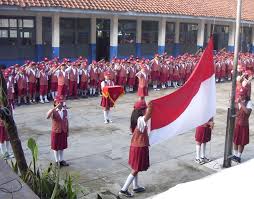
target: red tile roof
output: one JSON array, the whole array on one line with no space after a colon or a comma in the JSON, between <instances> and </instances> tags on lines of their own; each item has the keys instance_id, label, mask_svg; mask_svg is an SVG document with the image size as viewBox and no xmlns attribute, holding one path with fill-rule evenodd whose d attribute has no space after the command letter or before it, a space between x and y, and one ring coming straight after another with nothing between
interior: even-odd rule
<instances>
[{"instance_id":1,"label":"red tile roof","mask_svg":"<svg viewBox=\"0 0 254 199\"><path fill-rule=\"evenodd\" d=\"M140 13L146 13L169 14L184 15L191 16L212 17L231 18L229 19L235 18L237 4L237 0L0 0L0 6L3 5L25 7L52 7L73 8L86 10L109 11L128 12L128 11ZM242 17L245 20L249 20L254 21L254 0L243 0Z\"/></svg>"}]
</instances>

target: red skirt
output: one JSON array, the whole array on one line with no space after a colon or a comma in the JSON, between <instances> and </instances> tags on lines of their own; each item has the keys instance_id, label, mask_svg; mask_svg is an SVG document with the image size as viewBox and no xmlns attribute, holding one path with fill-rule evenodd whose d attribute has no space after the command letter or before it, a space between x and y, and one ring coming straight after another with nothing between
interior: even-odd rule
<instances>
[{"instance_id":1,"label":"red skirt","mask_svg":"<svg viewBox=\"0 0 254 199\"><path fill-rule=\"evenodd\" d=\"M4 143L5 141L9 141L9 138L6 132L6 130L4 126L0 126L0 143Z\"/></svg>"},{"instance_id":2,"label":"red skirt","mask_svg":"<svg viewBox=\"0 0 254 199\"><path fill-rule=\"evenodd\" d=\"M81 80L80 85L80 89L83 90L87 90L88 86L88 83L86 82L82 82Z\"/></svg>"},{"instance_id":3,"label":"red skirt","mask_svg":"<svg viewBox=\"0 0 254 199\"><path fill-rule=\"evenodd\" d=\"M128 162L132 169L139 172L141 171L145 171L149 168L150 164L149 157L149 150L148 146L142 147L136 147L132 146L130 147L129 156L129 160Z\"/></svg>"},{"instance_id":4,"label":"red skirt","mask_svg":"<svg viewBox=\"0 0 254 199\"><path fill-rule=\"evenodd\" d=\"M126 86L127 82L127 78L125 77L119 77L118 80L118 85L125 86Z\"/></svg>"},{"instance_id":5,"label":"red skirt","mask_svg":"<svg viewBox=\"0 0 254 199\"><path fill-rule=\"evenodd\" d=\"M67 86L65 85L58 85L57 94L59 96L66 96L67 94Z\"/></svg>"},{"instance_id":6,"label":"red skirt","mask_svg":"<svg viewBox=\"0 0 254 199\"><path fill-rule=\"evenodd\" d=\"M160 79L160 71L152 71L151 73L151 77L152 81L159 81Z\"/></svg>"},{"instance_id":7,"label":"red skirt","mask_svg":"<svg viewBox=\"0 0 254 199\"><path fill-rule=\"evenodd\" d=\"M28 95L27 94L27 88L21 88L23 89L18 89L18 96L20 97Z\"/></svg>"},{"instance_id":8,"label":"red skirt","mask_svg":"<svg viewBox=\"0 0 254 199\"><path fill-rule=\"evenodd\" d=\"M48 91L48 85L40 85L40 90L39 88L40 94L40 95L44 96L47 95Z\"/></svg>"},{"instance_id":9,"label":"red skirt","mask_svg":"<svg viewBox=\"0 0 254 199\"><path fill-rule=\"evenodd\" d=\"M233 143L237 145L241 145L244 146L248 144L249 142L249 126L243 126L236 124L234 130L234 136Z\"/></svg>"},{"instance_id":10,"label":"red skirt","mask_svg":"<svg viewBox=\"0 0 254 199\"><path fill-rule=\"evenodd\" d=\"M91 81L90 79L89 86L92 87L97 87L97 80L92 79Z\"/></svg>"},{"instance_id":11,"label":"red skirt","mask_svg":"<svg viewBox=\"0 0 254 199\"><path fill-rule=\"evenodd\" d=\"M211 139L211 128L207 127L205 127L199 126L201 127L197 127L196 130L195 138L197 142L201 143L205 143L210 141Z\"/></svg>"},{"instance_id":12,"label":"red skirt","mask_svg":"<svg viewBox=\"0 0 254 199\"><path fill-rule=\"evenodd\" d=\"M135 85L135 77L131 78L129 78L128 81L128 86L134 87Z\"/></svg>"},{"instance_id":13,"label":"red skirt","mask_svg":"<svg viewBox=\"0 0 254 199\"><path fill-rule=\"evenodd\" d=\"M68 146L67 141L67 137L68 137L67 133L61 132L63 133L53 133L52 131L51 136L51 149L54 150L63 150L67 148Z\"/></svg>"},{"instance_id":14,"label":"red skirt","mask_svg":"<svg viewBox=\"0 0 254 199\"><path fill-rule=\"evenodd\" d=\"M113 107L114 105L112 101L108 98L104 97L102 97L101 102L101 106L107 108Z\"/></svg>"},{"instance_id":15,"label":"red skirt","mask_svg":"<svg viewBox=\"0 0 254 199\"><path fill-rule=\"evenodd\" d=\"M33 83L29 82L29 94L33 95L34 94L36 93L36 83Z\"/></svg>"},{"instance_id":16,"label":"red skirt","mask_svg":"<svg viewBox=\"0 0 254 199\"><path fill-rule=\"evenodd\" d=\"M56 82L51 82L50 87L51 92L56 92L58 87L58 83Z\"/></svg>"},{"instance_id":17,"label":"red skirt","mask_svg":"<svg viewBox=\"0 0 254 199\"><path fill-rule=\"evenodd\" d=\"M168 74L162 73L161 72L160 79L161 83L166 83L168 78Z\"/></svg>"},{"instance_id":18,"label":"red skirt","mask_svg":"<svg viewBox=\"0 0 254 199\"><path fill-rule=\"evenodd\" d=\"M143 97L148 96L148 88L146 87L138 87L138 92L137 93L139 97Z\"/></svg>"}]
</instances>

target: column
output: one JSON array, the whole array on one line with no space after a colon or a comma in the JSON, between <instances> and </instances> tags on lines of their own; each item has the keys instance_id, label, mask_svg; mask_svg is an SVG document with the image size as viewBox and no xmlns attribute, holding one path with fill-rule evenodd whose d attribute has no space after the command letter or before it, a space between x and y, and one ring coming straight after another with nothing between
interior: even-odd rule
<instances>
[{"instance_id":1,"label":"column","mask_svg":"<svg viewBox=\"0 0 254 199\"><path fill-rule=\"evenodd\" d=\"M141 45L142 29L142 19L140 18L137 19L136 28L136 55L137 57L141 57Z\"/></svg>"},{"instance_id":2,"label":"column","mask_svg":"<svg viewBox=\"0 0 254 199\"><path fill-rule=\"evenodd\" d=\"M178 55L180 55L180 49L181 51L179 39L180 35L180 22L178 21L176 21L175 26L175 34L174 49L174 53L173 53L176 58Z\"/></svg>"},{"instance_id":3,"label":"column","mask_svg":"<svg viewBox=\"0 0 254 199\"><path fill-rule=\"evenodd\" d=\"M41 15L37 15L36 18L36 57L37 61L41 61L43 58L43 52L42 37L42 17Z\"/></svg>"},{"instance_id":4,"label":"column","mask_svg":"<svg viewBox=\"0 0 254 199\"><path fill-rule=\"evenodd\" d=\"M207 23L207 32L206 39L207 37L206 41L209 41L212 31L211 30L211 24L209 23Z\"/></svg>"},{"instance_id":5,"label":"column","mask_svg":"<svg viewBox=\"0 0 254 199\"><path fill-rule=\"evenodd\" d=\"M110 60L111 60L115 57L117 57L117 53L118 41L118 18L117 16L113 16L113 18L111 18L110 31Z\"/></svg>"},{"instance_id":6,"label":"column","mask_svg":"<svg viewBox=\"0 0 254 199\"><path fill-rule=\"evenodd\" d=\"M234 22L231 26L230 24L229 30L229 34L228 47L228 51L230 52L234 52L235 39L235 35L236 27Z\"/></svg>"},{"instance_id":7,"label":"column","mask_svg":"<svg viewBox=\"0 0 254 199\"><path fill-rule=\"evenodd\" d=\"M52 58L59 57L60 53L59 47L60 49L60 27L59 18L59 14L55 14L53 15L52 24Z\"/></svg>"},{"instance_id":8,"label":"column","mask_svg":"<svg viewBox=\"0 0 254 199\"><path fill-rule=\"evenodd\" d=\"M252 36L251 41L252 47L251 52L254 53L254 27L252 27Z\"/></svg>"},{"instance_id":9,"label":"column","mask_svg":"<svg viewBox=\"0 0 254 199\"><path fill-rule=\"evenodd\" d=\"M167 19L163 18L159 21L159 27L158 42L158 54L163 54L165 51L165 45L166 29L166 20Z\"/></svg>"},{"instance_id":10,"label":"column","mask_svg":"<svg viewBox=\"0 0 254 199\"><path fill-rule=\"evenodd\" d=\"M96 27L96 18L94 17L92 18L91 19L91 32L90 39L91 37L90 48L90 58L89 62L94 61L92 60L96 60L96 36L97 32Z\"/></svg>"},{"instance_id":11,"label":"column","mask_svg":"<svg viewBox=\"0 0 254 199\"><path fill-rule=\"evenodd\" d=\"M204 42L205 33L204 35L205 32L205 21L203 20L199 23L198 27L197 42L197 49L202 48L203 48Z\"/></svg>"}]
</instances>

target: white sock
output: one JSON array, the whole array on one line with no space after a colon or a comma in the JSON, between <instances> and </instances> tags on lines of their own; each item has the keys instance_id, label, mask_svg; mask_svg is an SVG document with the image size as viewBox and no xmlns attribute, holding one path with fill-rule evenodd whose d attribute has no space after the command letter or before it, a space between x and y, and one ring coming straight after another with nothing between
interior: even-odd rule
<instances>
[{"instance_id":1,"label":"white sock","mask_svg":"<svg viewBox=\"0 0 254 199\"><path fill-rule=\"evenodd\" d=\"M237 157L241 158L242 153L238 152Z\"/></svg>"},{"instance_id":2,"label":"white sock","mask_svg":"<svg viewBox=\"0 0 254 199\"><path fill-rule=\"evenodd\" d=\"M44 97L45 101L48 101L47 96L46 94Z\"/></svg>"},{"instance_id":3,"label":"white sock","mask_svg":"<svg viewBox=\"0 0 254 199\"><path fill-rule=\"evenodd\" d=\"M107 116L108 120L111 120L109 115L110 111L108 109L107 112Z\"/></svg>"},{"instance_id":4,"label":"white sock","mask_svg":"<svg viewBox=\"0 0 254 199\"><path fill-rule=\"evenodd\" d=\"M121 190L124 191L126 191L127 190L134 179L134 176L131 174L130 174L127 179L124 185Z\"/></svg>"},{"instance_id":5,"label":"white sock","mask_svg":"<svg viewBox=\"0 0 254 199\"><path fill-rule=\"evenodd\" d=\"M134 178L133 183L133 189L135 189L139 188L138 181L138 176L137 174Z\"/></svg>"},{"instance_id":6,"label":"white sock","mask_svg":"<svg viewBox=\"0 0 254 199\"><path fill-rule=\"evenodd\" d=\"M200 145L196 145L196 159L200 159L200 152L201 146Z\"/></svg>"},{"instance_id":7,"label":"white sock","mask_svg":"<svg viewBox=\"0 0 254 199\"><path fill-rule=\"evenodd\" d=\"M96 88L93 88L93 94L94 96L96 92Z\"/></svg>"},{"instance_id":8,"label":"white sock","mask_svg":"<svg viewBox=\"0 0 254 199\"><path fill-rule=\"evenodd\" d=\"M0 143L0 148L2 155L4 155L6 151L6 147L4 143Z\"/></svg>"},{"instance_id":9,"label":"white sock","mask_svg":"<svg viewBox=\"0 0 254 199\"><path fill-rule=\"evenodd\" d=\"M54 92L51 92L51 95L54 100L55 97Z\"/></svg>"},{"instance_id":10,"label":"white sock","mask_svg":"<svg viewBox=\"0 0 254 199\"><path fill-rule=\"evenodd\" d=\"M88 90L90 91L90 95L92 95L92 93L93 89L91 88Z\"/></svg>"},{"instance_id":11,"label":"white sock","mask_svg":"<svg viewBox=\"0 0 254 199\"><path fill-rule=\"evenodd\" d=\"M59 155L58 153L59 157L59 161L63 161L63 150L59 150Z\"/></svg>"},{"instance_id":12,"label":"white sock","mask_svg":"<svg viewBox=\"0 0 254 199\"><path fill-rule=\"evenodd\" d=\"M5 143L6 145L6 149L9 155L11 152L11 146L10 141L6 141Z\"/></svg>"},{"instance_id":13,"label":"white sock","mask_svg":"<svg viewBox=\"0 0 254 199\"><path fill-rule=\"evenodd\" d=\"M53 150L54 154L55 162L59 162L58 151Z\"/></svg>"},{"instance_id":14,"label":"white sock","mask_svg":"<svg viewBox=\"0 0 254 199\"><path fill-rule=\"evenodd\" d=\"M233 150L233 155L236 156L238 155L238 151L237 150Z\"/></svg>"},{"instance_id":15,"label":"white sock","mask_svg":"<svg viewBox=\"0 0 254 199\"><path fill-rule=\"evenodd\" d=\"M107 115L107 111L103 111L104 115L104 120L106 121L108 119Z\"/></svg>"},{"instance_id":16,"label":"white sock","mask_svg":"<svg viewBox=\"0 0 254 199\"><path fill-rule=\"evenodd\" d=\"M40 101L43 101L43 98L41 94L40 97Z\"/></svg>"},{"instance_id":17,"label":"white sock","mask_svg":"<svg viewBox=\"0 0 254 199\"><path fill-rule=\"evenodd\" d=\"M205 156L206 147L206 143L202 143L201 146L201 158L204 158Z\"/></svg>"}]
</instances>

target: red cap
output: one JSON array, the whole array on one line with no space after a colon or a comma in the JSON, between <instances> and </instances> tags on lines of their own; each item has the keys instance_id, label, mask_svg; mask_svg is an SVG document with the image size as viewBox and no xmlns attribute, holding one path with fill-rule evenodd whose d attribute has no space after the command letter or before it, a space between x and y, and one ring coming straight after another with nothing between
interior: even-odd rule
<instances>
[{"instance_id":1,"label":"red cap","mask_svg":"<svg viewBox=\"0 0 254 199\"><path fill-rule=\"evenodd\" d=\"M134 109L138 110L142 109L146 109L147 107L145 100L141 100L137 101L134 105Z\"/></svg>"},{"instance_id":2,"label":"red cap","mask_svg":"<svg viewBox=\"0 0 254 199\"><path fill-rule=\"evenodd\" d=\"M240 90L239 95L242 96L247 96L247 89L242 87Z\"/></svg>"},{"instance_id":3,"label":"red cap","mask_svg":"<svg viewBox=\"0 0 254 199\"><path fill-rule=\"evenodd\" d=\"M56 96L54 100L54 102L60 103L65 101L64 100L64 99L62 95L60 96Z\"/></svg>"},{"instance_id":4,"label":"red cap","mask_svg":"<svg viewBox=\"0 0 254 199\"><path fill-rule=\"evenodd\" d=\"M105 76L110 77L110 73L111 72L107 71L105 72L104 73L104 77L107 77Z\"/></svg>"}]
</instances>

